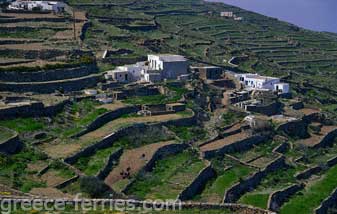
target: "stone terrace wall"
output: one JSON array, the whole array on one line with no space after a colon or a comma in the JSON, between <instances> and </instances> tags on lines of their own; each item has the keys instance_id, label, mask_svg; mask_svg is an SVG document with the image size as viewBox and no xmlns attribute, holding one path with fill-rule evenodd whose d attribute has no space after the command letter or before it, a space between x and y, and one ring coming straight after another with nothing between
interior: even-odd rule
<instances>
[{"instance_id":1,"label":"stone terrace wall","mask_svg":"<svg viewBox=\"0 0 337 214\"><path fill-rule=\"evenodd\" d=\"M132 130L137 129L140 131L144 130L149 126L140 122L139 124L135 124L131 126L125 128L121 128L121 129L107 136L100 141L83 149L77 153L69 157L64 159L64 163L65 162L69 164L74 164L79 158L93 155L98 150L107 148L112 146L115 141L121 137L125 136L126 135Z\"/></svg>"},{"instance_id":2,"label":"stone terrace wall","mask_svg":"<svg viewBox=\"0 0 337 214\"><path fill-rule=\"evenodd\" d=\"M294 120L296 121L292 121L284 123L278 126L276 130L290 136L294 137L305 138L310 136L307 130L308 126L308 123L303 120Z\"/></svg>"},{"instance_id":3,"label":"stone terrace wall","mask_svg":"<svg viewBox=\"0 0 337 214\"><path fill-rule=\"evenodd\" d=\"M108 176L112 169L115 163L116 163L123 153L123 148L119 149L115 152L111 154L106 164L103 169L102 169L97 173L96 177L101 180L103 180Z\"/></svg>"},{"instance_id":4,"label":"stone terrace wall","mask_svg":"<svg viewBox=\"0 0 337 214\"><path fill-rule=\"evenodd\" d=\"M269 196L268 203L268 209L274 211L278 211L281 206L293 195L297 192L303 189L305 185L303 183L301 184L295 184L288 187L282 190L277 191L273 193Z\"/></svg>"},{"instance_id":5,"label":"stone terrace wall","mask_svg":"<svg viewBox=\"0 0 337 214\"><path fill-rule=\"evenodd\" d=\"M186 188L179 194L177 199L180 200L185 201L193 198L196 194L200 193L205 186L208 181L216 176L216 172L211 165L211 163L209 163L207 167L205 167L191 183L187 188Z\"/></svg>"},{"instance_id":6,"label":"stone terrace wall","mask_svg":"<svg viewBox=\"0 0 337 214\"><path fill-rule=\"evenodd\" d=\"M205 151L203 154L204 158L208 158L207 159L214 157L218 155L222 155L226 153L229 153L237 151L244 151L249 149L253 146L263 142L267 140L267 136L257 135L256 136L252 136L243 140L227 145L219 149L210 151Z\"/></svg>"},{"instance_id":7,"label":"stone terrace wall","mask_svg":"<svg viewBox=\"0 0 337 214\"><path fill-rule=\"evenodd\" d=\"M317 209L315 209L315 213L318 214L326 214L328 213L328 209L334 207L332 206L336 206L337 196L337 187L330 195L329 197L325 199Z\"/></svg>"},{"instance_id":8,"label":"stone terrace wall","mask_svg":"<svg viewBox=\"0 0 337 214\"><path fill-rule=\"evenodd\" d=\"M296 179L306 179L310 177L314 174L316 174L322 171L324 169L320 166L315 166L313 167L308 169L296 175Z\"/></svg>"},{"instance_id":9,"label":"stone terrace wall","mask_svg":"<svg viewBox=\"0 0 337 214\"><path fill-rule=\"evenodd\" d=\"M9 154L14 154L20 150L23 146L23 145L19 138L18 134L13 131L13 133L14 135L10 138L3 142L0 142L0 153Z\"/></svg>"},{"instance_id":10,"label":"stone terrace wall","mask_svg":"<svg viewBox=\"0 0 337 214\"><path fill-rule=\"evenodd\" d=\"M269 164L261 171L255 173L255 174L248 178L238 183L233 185L231 188L226 191L224 198L224 203L233 203L237 201L243 194L254 188L260 183L263 178L267 176L267 174L276 170L287 166L285 162L285 158L284 156L280 156L280 157L273 161Z\"/></svg>"},{"instance_id":11,"label":"stone terrace wall","mask_svg":"<svg viewBox=\"0 0 337 214\"><path fill-rule=\"evenodd\" d=\"M139 170L138 174L146 172L152 171L155 165L155 164L158 160L162 160L165 157L179 153L189 147L189 145L187 144L180 144L176 143L178 144L170 144L162 147L158 149L152 157L144 167L140 170ZM129 184L125 186L125 188L121 191L126 194L128 194L127 193L131 187L136 181L136 179L133 179Z\"/></svg>"},{"instance_id":12,"label":"stone terrace wall","mask_svg":"<svg viewBox=\"0 0 337 214\"><path fill-rule=\"evenodd\" d=\"M273 115L278 114L280 110L281 106L281 103L277 102L267 105L259 106L247 106L247 109L245 110L258 113L270 116Z\"/></svg>"},{"instance_id":13,"label":"stone terrace wall","mask_svg":"<svg viewBox=\"0 0 337 214\"><path fill-rule=\"evenodd\" d=\"M107 123L122 116L122 115L136 112L140 110L140 106L128 106L126 107L121 108L111 111L110 111L98 117L82 131L71 137L79 137L97 129Z\"/></svg>"},{"instance_id":14,"label":"stone terrace wall","mask_svg":"<svg viewBox=\"0 0 337 214\"><path fill-rule=\"evenodd\" d=\"M337 128L327 134L320 142L313 147L314 148L319 148L331 146L334 142L334 140L337 136Z\"/></svg>"},{"instance_id":15,"label":"stone terrace wall","mask_svg":"<svg viewBox=\"0 0 337 214\"><path fill-rule=\"evenodd\" d=\"M57 90L61 90L61 89L66 92L77 91L81 90L87 87L94 87L101 79L102 74L93 74L95 75L91 75L79 78L56 81L44 82L38 82L34 83L30 82L25 83L5 82L0 82L0 91L9 91L22 93L23 92L27 92L48 93L52 93L56 91Z\"/></svg>"},{"instance_id":16,"label":"stone terrace wall","mask_svg":"<svg viewBox=\"0 0 337 214\"><path fill-rule=\"evenodd\" d=\"M47 116L51 116L55 115L63 109L65 105L69 104L72 101L68 100L49 106L44 106L44 104L40 102L27 105L17 106L9 108L6 108L0 109L0 118L3 119L10 119L20 117L36 117Z\"/></svg>"},{"instance_id":17,"label":"stone terrace wall","mask_svg":"<svg viewBox=\"0 0 337 214\"><path fill-rule=\"evenodd\" d=\"M115 141L124 136L127 136L130 132L131 131L137 129L141 132L142 132L148 129L149 127L154 126L167 126L171 125L178 126L189 126L194 125L196 121L195 116L188 118L183 118L175 120L168 121L157 123L150 124L142 123L135 124L125 128L123 128L105 137L105 138L98 142L83 149L77 153L69 157L64 159L65 162L69 164L74 164L80 157L84 157L92 155L98 150L107 148L112 146Z\"/></svg>"},{"instance_id":18,"label":"stone terrace wall","mask_svg":"<svg viewBox=\"0 0 337 214\"><path fill-rule=\"evenodd\" d=\"M67 55L68 51L54 49L38 50L31 50L13 49L1 49L0 51L0 55L3 56L13 56L18 58L31 59L41 59L45 60L53 58L60 56Z\"/></svg>"},{"instance_id":19,"label":"stone terrace wall","mask_svg":"<svg viewBox=\"0 0 337 214\"><path fill-rule=\"evenodd\" d=\"M77 78L89 75L98 71L96 65L90 65L88 66L83 66L70 68L66 68L47 70L43 70L34 72L34 71L30 72L14 71L4 71L0 72L0 81L15 82L41 82L59 80Z\"/></svg>"}]
</instances>

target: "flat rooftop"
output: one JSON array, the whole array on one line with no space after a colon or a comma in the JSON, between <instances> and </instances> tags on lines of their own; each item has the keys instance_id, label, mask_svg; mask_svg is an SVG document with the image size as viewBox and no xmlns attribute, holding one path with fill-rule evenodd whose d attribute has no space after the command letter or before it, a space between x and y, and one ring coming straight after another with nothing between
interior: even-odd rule
<instances>
[{"instance_id":1,"label":"flat rooftop","mask_svg":"<svg viewBox=\"0 0 337 214\"><path fill-rule=\"evenodd\" d=\"M157 56L159 57L161 61L168 62L184 61L188 61L187 60L184 56L179 55L165 54L160 54L158 55L154 55L152 56Z\"/></svg>"}]
</instances>

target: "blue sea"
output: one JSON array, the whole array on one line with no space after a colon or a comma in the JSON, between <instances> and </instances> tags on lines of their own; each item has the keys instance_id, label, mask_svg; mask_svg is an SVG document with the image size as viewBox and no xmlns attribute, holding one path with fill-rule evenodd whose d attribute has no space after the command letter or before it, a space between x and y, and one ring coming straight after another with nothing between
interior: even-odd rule
<instances>
[{"instance_id":1,"label":"blue sea","mask_svg":"<svg viewBox=\"0 0 337 214\"><path fill-rule=\"evenodd\" d=\"M296 25L308 29L318 31L324 31L337 33L337 0L209 0L212 1L221 2L232 5L237 6L241 8L279 19Z\"/></svg>"}]
</instances>

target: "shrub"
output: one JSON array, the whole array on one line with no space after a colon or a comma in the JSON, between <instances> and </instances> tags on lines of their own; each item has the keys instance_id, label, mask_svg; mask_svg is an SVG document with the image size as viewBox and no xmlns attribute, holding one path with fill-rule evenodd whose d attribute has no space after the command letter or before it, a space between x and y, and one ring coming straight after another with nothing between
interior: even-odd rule
<instances>
[{"instance_id":1,"label":"shrub","mask_svg":"<svg viewBox=\"0 0 337 214\"><path fill-rule=\"evenodd\" d=\"M109 198L111 194L113 194L112 190L108 187L105 183L94 176L84 176L86 177L81 177L79 181L80 181L80 187L81 191L88 194L93 198Z\"/></svg>"}]
</instances>

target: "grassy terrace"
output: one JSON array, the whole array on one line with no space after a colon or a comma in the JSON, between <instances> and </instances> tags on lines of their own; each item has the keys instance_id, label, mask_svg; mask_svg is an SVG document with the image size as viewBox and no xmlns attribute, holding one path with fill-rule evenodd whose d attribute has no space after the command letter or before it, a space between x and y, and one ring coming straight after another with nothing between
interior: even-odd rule
<instances>
[{"instance_id":1,"label":"grassy terrace","mask_svg":"<svg viewBox=\"0 0 337 214\"><path fill-rule=\"evenodd\" d=\"M207 184L204 190L200 195L196 196L194 200L200 201L202 202L221 203L223 199L226 189L227 189L234 184L238 182L242 179L246 177L254 171L253 169L242 165L237 164L228 170L218 173L218 176Z\"/></svg>"},{"instance_id":2,"label":"grassy terrace","mask_svg":"<svg viewBox=\"0 0 337 214\"><path fill-rule=\"evenodd\" d=\"M284 188L296 183L296 179L294 177L295 174L300 171L304 170L304 168L300 166L301 167L296 167L290 168L286 170L285 169L281 169L271 173L265 178L264 178L260 184L256 189L251 192L247 193L240 198L239 203L247 204L265 209L267 208L267 204L269 195L273 192Z\"/></svg>"},{"instance_id":3,"label":"grassy terrace","mask_svg":"<svg viewBox=\"0 0 337 214\"><path fill-rule=\"evenodd\" d=\"M136 182L133 184L128 193L130 195L134 195L138 198L143 199L176 199L178 195L183 189L189 185L192 180L205 166L204 162L198 159L197 155L191 151L184 151L184 152L166 158L157 162L152 172L148 172L144 174L139 174L136 178Z\"/></svg>"},{"instance_id":4,"label":"grassy terrace","mask_svg":"<svg viewBox=\"0 0 337 214\"><path fill-rule=\"evenodd\" d=\"M315 181L311 181L304 190L300 192L290 199L290 201L285 204L281 209L281 214L289 214L308 213L312 213L314 209L318 207L323 200L337 187L337 181L336 176L337 170L337 166L334 166L327 171L321 178Z\"/></svg>"},{"instance_id":5,"label":"grassy terrace","mask_svg":"<svg viewBox=\"0 0 337 214\"><path fill-rule=\"evenodd\" d=\"M108 123L96 130L84 135L77 139L68 139L64 140L58 139L50 144L45 144L40 147L49 154L54 157L66 157L83 148L89 145L102 139L112 133L123 127L126 127L138 123L148 123L165 121L177 119L186 117L186 115L178 114L174 114L154 116L143 117L135 116L125 117L119 118Z\"/></svg>"},{"instance_id":6,"label":"grassy terrace","mask_svg":"<svg viewBox=\"0 0 337 214\"><path fill-rule=\"evenodd\" d=\"M106 163L110 155L115 152L120 148L119 145L115 145L117 146L109 147L109 148L97 151L95 155L88 157L83 157L78 160L74 166L80 170L87 175L90 176L96 175L104 166Z\"/></svg>"},{"instance_id":7,"label":"grassy terrace","mask_svg":"<svg viewBox=\"0 0 337 214\"><path fill-rule=\"evenodd\" d=\"M1 127L0 128L0 143L4 142L5 141L14 136L15 133L11 130Z\"/></svg>"},{"instance_id":8,"label":"grassy terrace","mask_svg":"<svg viewBox=\"0 0 337 214\"><path fill-rule=\"evenodd\" d=\"M19 153L11 156L4 156L0 154L0 183L7 186L17 189L24 192L30 192L34 188L42 188L55 185L68 179L75 175L72 171L65 167L62 163L56 162L50 160L44 155L40 153L29 148L26 148ZM35 175L49 164L50 164L50 168L47 172L40 176Z\"/></svg>"}]
</instances>

